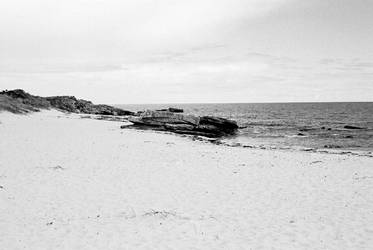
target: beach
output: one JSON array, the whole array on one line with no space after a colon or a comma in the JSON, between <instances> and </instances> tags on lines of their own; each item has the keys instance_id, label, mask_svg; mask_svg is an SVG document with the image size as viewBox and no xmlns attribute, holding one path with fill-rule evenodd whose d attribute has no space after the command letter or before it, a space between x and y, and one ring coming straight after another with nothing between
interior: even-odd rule
<instances>
[{"instance_id":1,"label":"beach","mask_svg":"<svg viewBox=\"0 0 373 250\"><path fill-rule=\"evenodd\" d=\"M77 114L67 114L51 110L25 115L17 115L5 112L0 114L0 249L372 249L373 242L373 158L365 156L308 152L292 150L270 150L223 146L165 133L120 128L121 122L86 119Z\"/></svg>"}]
</instances>

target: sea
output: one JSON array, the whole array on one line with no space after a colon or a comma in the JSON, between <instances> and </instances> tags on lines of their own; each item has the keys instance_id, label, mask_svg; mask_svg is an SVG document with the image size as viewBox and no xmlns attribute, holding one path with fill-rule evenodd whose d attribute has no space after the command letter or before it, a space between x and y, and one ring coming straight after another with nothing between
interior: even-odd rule
<instances>
[{"instance_id":1,"label":"sea","mask_svg":"<svg viewBox=\"0 0 373 250\"><path fill-rule=\"evenodd\" d=\"M182 104L132 104L116 105L126 110L137 111L149 109L153 110L170 107L183 108L185 113L203 116L217 116L235 120L240 127L238 134L230 137L224 138L226 142L249 146L260 147L307 149L328 149L373 152L373 102L344 102L338 103L335 102L331 103L236 103ZM360 129L345 128L345 126L352 126Z\"/></svg>"}]
</instances>

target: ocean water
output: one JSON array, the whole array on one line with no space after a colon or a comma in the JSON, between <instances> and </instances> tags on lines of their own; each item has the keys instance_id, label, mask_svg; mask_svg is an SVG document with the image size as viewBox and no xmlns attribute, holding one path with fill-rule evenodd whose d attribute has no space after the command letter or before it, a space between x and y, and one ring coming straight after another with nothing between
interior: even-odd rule
<instances>
[{"instance_id":1,"label":"ocean water","mask_svg":"<svg viewBox=\"0 0 373 250\"><path fill-rule=\"evenodd\" d=\"M183 108L185 113L200 115L210 115L223 117L236 120L241 128L238 134L226 139L227 141L240 143L244 145L261 146L287 147L294 148L336 149L366 151L373 151L373 102L367 103L247 103L225 104L161 104L139 105L116 105L126 110L137 111L147 109L157 109L171 107ZM343 127L347 125L355 126L363 129L347 129Z\"/></svg>"}]
</instances>

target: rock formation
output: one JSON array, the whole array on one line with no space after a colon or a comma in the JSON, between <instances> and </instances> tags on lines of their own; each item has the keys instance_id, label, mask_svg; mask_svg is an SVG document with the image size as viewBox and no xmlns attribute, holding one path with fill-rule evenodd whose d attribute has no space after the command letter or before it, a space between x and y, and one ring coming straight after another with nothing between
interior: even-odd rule
<instances>
[{"instance_id":1,"label":"rock formation","mask_svg":"<svg viewBox=\"0 0 373 250\"><path fill-rule=\"evenodd\" d=\"M165 131L169 131L182 134L199 135L209 137L218 137L235 134L237 131L238 127L236 122L227 119L209 116L202 116L202 117L172 112L168 111L152 111L148 110L140 114L140 117L132 117L129 119L133 124L132 126L137 128L158 130ZM124 128L129 126L123 126Z\"/></svg>"}]
</instances>

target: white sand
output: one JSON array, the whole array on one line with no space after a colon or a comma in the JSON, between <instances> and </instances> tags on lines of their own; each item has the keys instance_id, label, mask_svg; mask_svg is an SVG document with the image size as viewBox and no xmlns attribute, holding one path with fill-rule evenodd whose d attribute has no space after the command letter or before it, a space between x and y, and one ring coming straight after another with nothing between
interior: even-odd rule
<instances>
[{"instance_id":1,"label":"white sand","mask_svg":"<svg viewBox=\"0 0 373 250\"><path fill-rule=\"evenodd\" d=\"M26 116L0 112L0 249L267 249L373 249L373 158L343 155L237 148L208 144L172 135L119 129L120 123L70 117L56 112L44 112Z\"/></svg>"}]
</instances>

